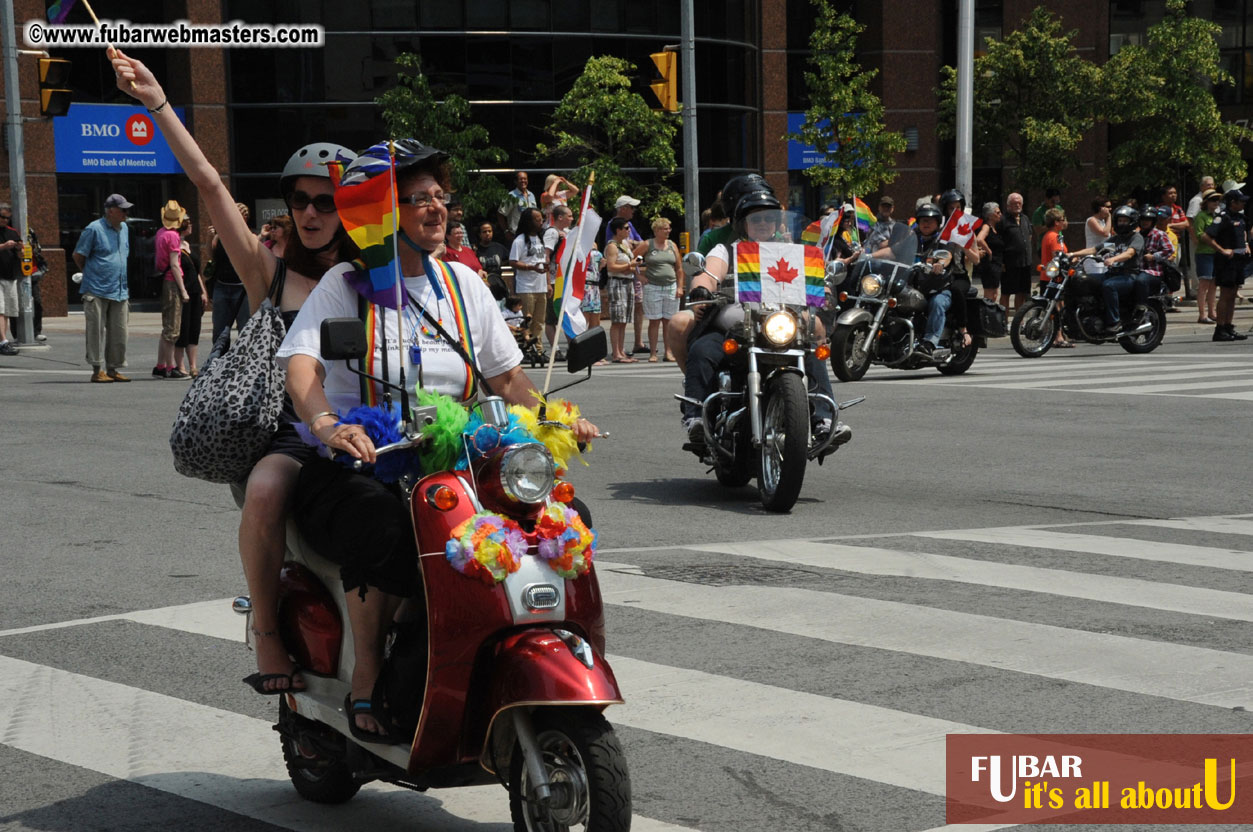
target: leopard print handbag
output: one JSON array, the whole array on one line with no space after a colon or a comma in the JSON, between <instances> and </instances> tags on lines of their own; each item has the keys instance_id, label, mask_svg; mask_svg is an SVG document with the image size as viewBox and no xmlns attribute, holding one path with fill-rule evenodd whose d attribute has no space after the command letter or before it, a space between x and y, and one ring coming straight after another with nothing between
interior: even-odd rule
<instances>
[{"instance_id":1,"label":"leopard print handbag","mask_svg":"<svg viewBox=\"0 0 1253 832\"><path fill-rule=\"evenodd\" d=\"M275 355L286 334L281 312L268 297L245 325L227 353L210 362L192 383L179 408L170 437L175 469L185 476L220 483L232 483L244 481L254 465L266 452L278 427L285 395L285 371L276 364ZM270 297L281 297L283 273L281 268Z\"/></svg>"}]
</instances>

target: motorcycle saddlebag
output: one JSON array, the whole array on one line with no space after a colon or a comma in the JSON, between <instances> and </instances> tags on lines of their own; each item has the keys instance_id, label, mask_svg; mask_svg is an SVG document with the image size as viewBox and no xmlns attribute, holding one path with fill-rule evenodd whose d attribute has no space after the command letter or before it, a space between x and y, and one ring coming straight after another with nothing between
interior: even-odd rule
<instances>
[{"instance_id":1,"label":"motorcycle saddlebag","mask_svg":"<svg viewBox=\"0 0 1253 832\"><path fill-rule=\"evenodd\" d=\"M1181 288L1183 280L1183 274L1177 266L1169 262L1162 263L1162 272L1161 279L1171 293L1178 291ZM1151 292L1154 294L1160 293L1160 290Z\"/></svg>"},{"instance_id":2,"label":"motorcycle saddlebag","mask_svg":"<svg viewBox=\"0 0 1253 832\"><path fill-rule=\"evenodd\" d=\"M1005 310L998 304L985 298L967 298L967 317L968 327L972 335L995 338L1004 337L1008 334L1007 321Z\"/></svg>"}]
</instances>

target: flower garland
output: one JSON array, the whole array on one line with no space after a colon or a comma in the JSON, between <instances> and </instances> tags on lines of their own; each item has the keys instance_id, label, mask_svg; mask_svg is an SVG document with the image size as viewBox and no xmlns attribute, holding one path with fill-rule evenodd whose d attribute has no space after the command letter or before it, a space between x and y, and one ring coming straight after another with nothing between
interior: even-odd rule
<instances>
[{"instance_id":1,"label":"flower garland","mask_svg":"<svg viewBox=\"0 0 1253 832\"><path fill-rule=\"evenodd\" d=\"M576 511L562 504L551 504L544 511L536 525L537 551L562 578L573 579L590 571L598 539L597 533L586 526Z\"/></svg>"},{"instance_id":2,"label":"flower garland","mask_svg":"<svg viewBox=\"0 0 1253 832\"><path fill-rule=\"evenodd\" d=\"M515 521L494 513L481 513L472 516L457 526L446 546L445 554L451 565L466 576L476 578L491 587L504 580L507 574L518 571L522 555L526 553L528 546L523 532Z\"/></svg>"}]
</instances>

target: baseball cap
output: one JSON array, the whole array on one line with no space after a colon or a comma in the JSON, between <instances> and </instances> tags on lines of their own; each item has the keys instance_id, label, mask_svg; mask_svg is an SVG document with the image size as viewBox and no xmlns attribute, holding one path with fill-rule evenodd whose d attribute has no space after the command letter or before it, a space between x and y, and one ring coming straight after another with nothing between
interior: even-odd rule
<instances>
[{"instance_id":1,"label":"baseball cap","mask_svg":"<svg viewBox=\"0 0 1253 832\"><path fill-rule=\"evenodd\" d=\"M634 207L640 205L640 200L634 198L628 195L621 195L616 201L614 207L619 208L629 205Z\"/></svg>"},{"instance_id":2,"label":"baseball cap","mask_svg":"<svg viewBox=\"0 0 1253 832\"><path fill-rule=\"evenodd\" d=\"M129 202L121 195L116 193L107 197L104 204L106 208L111 207L118 207L124 210L128 210L133 207L133 203Z\"/></svg>"},{"instance_id":3,"label":"baseball cap","mask_svg":"<svg viewBox=\"0 0 1253 832\"><path fill-rule=\"evenodd\" d=\"M884 195L880 198L879 203L881 205L885 205L894 206L894 201L892 197Z\"/></svg>"}]
</instances>

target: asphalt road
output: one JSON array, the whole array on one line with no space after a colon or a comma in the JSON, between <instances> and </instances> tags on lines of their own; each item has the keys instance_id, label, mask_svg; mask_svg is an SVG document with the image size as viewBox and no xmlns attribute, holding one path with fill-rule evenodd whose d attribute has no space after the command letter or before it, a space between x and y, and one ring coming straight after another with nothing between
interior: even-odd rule
<instances>
[{"instance_id":1,"label":"asphalt road","mask_svg":"<svg viewBox=\"0 0 1253 832\"><path fill-rule=\"evenodd\" d=\"M821 467L810 465L800 503L786 516L763 513L751 487L728 492L681 450L674 365L611 366L567 394L610 434L571 477L599 528L610 654L630 702L607 715L617 725L632 768L636 829L933 830L944 826L943 734L955 732L1248 733L1253 695L1253 521L1248 412L1253 400L1253 343L1211 344L1208 330L1181 324L1173 315L1165 346L1148 357L1086 346L1027 362L999 341L962 378L876 370L860 383L836 386L837 398L868 397L845 415L855 438ZM156 340L141 322L131 336L131 384L90 385L75 320L50 323L50 348L0 360L0 556L6 587L0 622L0 829L313 829L355 827L505 830L508 818L503 789L415 794L370 786L344 808L311 810L294 799L267 723L275 705L237 682L253 668L224 600L244 590L236 553L237 512L226 488L182 478L170 466L167 431L187 383L148 376Z\"/></svg>"}]
</instances>

